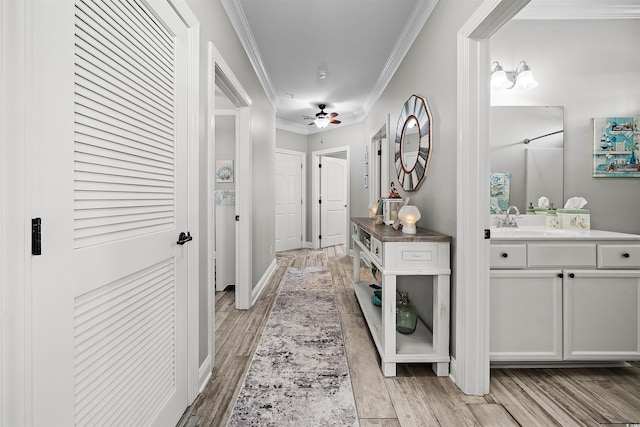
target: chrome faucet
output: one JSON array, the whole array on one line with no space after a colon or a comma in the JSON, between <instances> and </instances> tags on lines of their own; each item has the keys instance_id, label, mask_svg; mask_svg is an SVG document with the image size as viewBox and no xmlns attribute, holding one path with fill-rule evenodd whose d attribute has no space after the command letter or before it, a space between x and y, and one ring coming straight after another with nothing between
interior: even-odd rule
<instances>
[{"instance_id":1,"label":"chrome faucet","mask_svg":"<svg viewBox=\"0 0 640 427\"><path fill-rule=\"evenodd\" d=\"M504 217L498 219L497 228L507 227L512 228L518 228L517 219L520 215L519 209L515 206L509 206L506 211ZM510 216L512 209L515 210L516 217Z\"/></svg>"}]
</instances>

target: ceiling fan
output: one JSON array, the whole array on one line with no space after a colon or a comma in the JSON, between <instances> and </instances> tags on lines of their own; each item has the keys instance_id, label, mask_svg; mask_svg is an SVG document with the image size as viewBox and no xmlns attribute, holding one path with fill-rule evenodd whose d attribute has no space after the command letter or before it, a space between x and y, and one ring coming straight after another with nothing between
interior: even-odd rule
<instances>
[{"instance_id":1,"label":"ceiling fan","mask_svg":"<svg viewBox=\"0 0 640 427\"><path fill-rule=\"evenodd\" d=\"M303 116L304 119L309 120L313 120L309 125L315 125L319 128L326 128L330 124L339 124L342 122L334 118L339 114L335 112L331 113L327 113L323 110L327 106L324 104L319 104L320 112L316 113L315 117L309 116Z\"/></svg>"}]
</instances>

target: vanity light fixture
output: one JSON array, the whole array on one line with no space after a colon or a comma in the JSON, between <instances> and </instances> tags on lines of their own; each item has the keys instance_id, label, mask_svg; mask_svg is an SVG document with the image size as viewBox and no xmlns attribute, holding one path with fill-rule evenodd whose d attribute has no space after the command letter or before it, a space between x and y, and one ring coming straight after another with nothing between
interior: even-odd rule
<instances>
[{"instance_id":1,"label":"vanity light fixture","mask_svg":"<svg viewBox=\"0 0 640 427\"><path fill-rule=\"evenodd\" d=\"M520 90L527 90L535 88L538 84L535 80L529 65L528 66L524 60L520 62L514 71L505 71L501 65L496 61L492 63L491 70L491 89L494 90L515 89Z\"/></svg>"}]
</instances>

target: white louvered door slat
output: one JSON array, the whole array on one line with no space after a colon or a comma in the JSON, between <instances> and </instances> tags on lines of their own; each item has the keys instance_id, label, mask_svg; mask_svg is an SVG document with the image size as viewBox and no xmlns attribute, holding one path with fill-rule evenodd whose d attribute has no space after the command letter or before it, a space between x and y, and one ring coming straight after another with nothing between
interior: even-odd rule
<instances>
[{"instance_id":1,"label":"white louvered door slat","mask_svg":"<svg viewBox=\"0 0 640 427\"><path fill-rule=\"evenodd\" d=\"M42 255L33 259L33 331L34 425L94 426L99 425L175 425L187 406L186 359L187 247L175 244L180 231L187 231L187 65L187 29L166 0L64 0L56 2L34 2L33 26L39 30L34 38L34 89L39 101L33 105L35 168L34 195L36 216L43 216Z\"/></svg>"}]
</instances>

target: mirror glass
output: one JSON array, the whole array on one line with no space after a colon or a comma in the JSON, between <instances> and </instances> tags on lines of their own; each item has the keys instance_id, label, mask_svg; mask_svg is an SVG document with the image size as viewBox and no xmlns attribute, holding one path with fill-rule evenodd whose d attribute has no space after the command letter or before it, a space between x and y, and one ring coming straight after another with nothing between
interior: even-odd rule
<instances>
[{"instance_id":1,"label":"mirror glass","mask_svg":"<svg viewBox=\"0 0 640 427\"><path fill-rule=\"evenodd\" d=\"M431 116L425 98L413 94L404 104L397 125L394 146L395 150L394 163L399 183L405 191L415 191L424 177L428 166L431 150Z\"/></svg>"},{"instance_id":2,"label":"mirror glass","mask_svg":"<svg viewBox=\"0 0 640 427\"><path fill-rule=\"evenodd\" d=\"M491 195L490 208L492 214L503 213L509 205L515 206L524 214L530 201L536 207L541 196L545 196L558 208L562 208L564 204L563 179L563 106L491 106Z\"/></svg>"},{"instance_id":3,"label":"mirror glass","mask_svg":"<svg viewBox=\"0 0 640 427\"><path fill-rule=\"evenodd\" d=\"M417 161L419 151L420 143L419 126L416 118L412 116L407 119L402 137L402 161L407 172L413 170Z\"/></svg>"}]
</instances>

